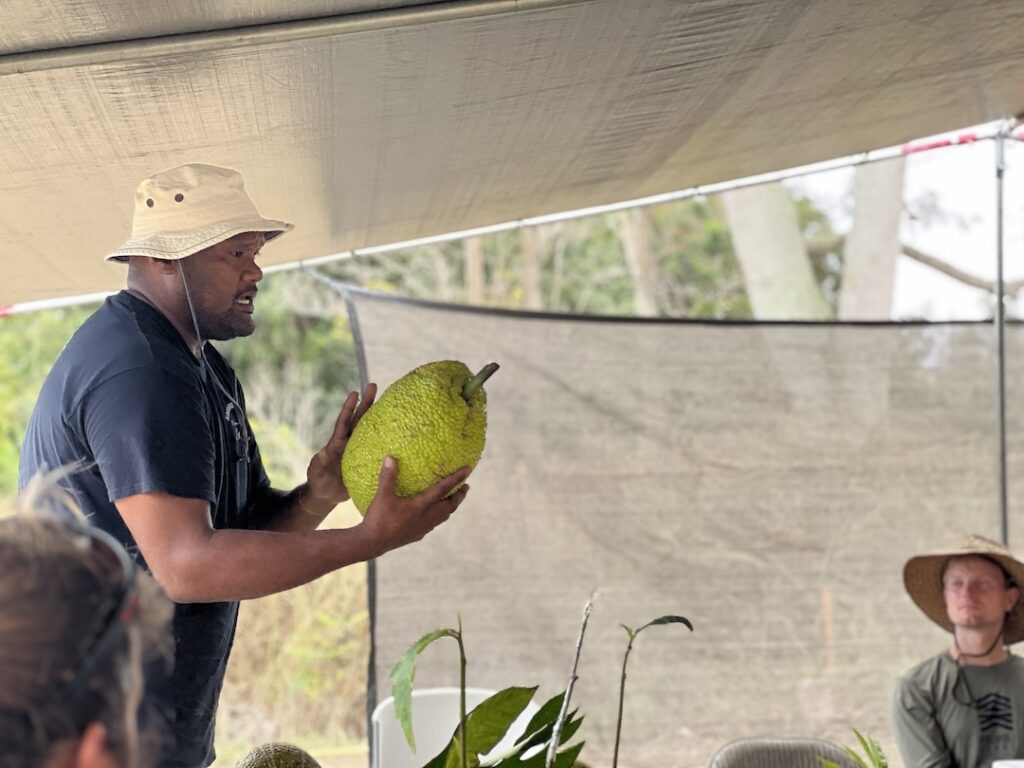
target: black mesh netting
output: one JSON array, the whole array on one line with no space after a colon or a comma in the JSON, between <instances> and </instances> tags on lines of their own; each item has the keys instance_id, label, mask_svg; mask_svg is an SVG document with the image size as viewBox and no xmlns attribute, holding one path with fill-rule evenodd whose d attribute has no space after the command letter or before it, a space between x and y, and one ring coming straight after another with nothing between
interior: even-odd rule
<instances>
[{"instance_id":1,"label":"black mesh netting","mask_svg":"<svg viewBox=\"0 0 1024 768\"><path fill-rule=\"evenodd\" d=\"M901 566L910 555L947 544L966 531L999 536L995 335L988 324L910 325L718 324L544 318L426 306L357 294L353 297L371 379L384 386L420 363L447 358L461 359L474 369L495 360L503 367L488 383L488 442L466 502L450 522L416 545L389 554L377 561L376 664L379 697L390 695L389 668L407 646L427 631L463 620L471 686L539 685L545 698L566 685L584 604L593 589L598 592L581 658L575 701L585 715L583 759L592 766L610 765L625 630L664 614L684 614L696 628L653 627L640 636L631 655L620 760L622 766L698 766L730 738L753 735L819 735L850 744L850 725L876 735L898 765L889 722L891 686L902 670L944 647L945 636L916 610L902 589ZM416 686L458 685L455 644L443 640L422 656ZM1008 392L1021 377L1020 328L1007 328ZM1022 454L1015 410L1009 408L1009 478L1020 475ZM1016 508L1017 486L1010 482L1010 509ZM1021 524L1011 515L1010 544Z\"/></svg>"}]
</instances>

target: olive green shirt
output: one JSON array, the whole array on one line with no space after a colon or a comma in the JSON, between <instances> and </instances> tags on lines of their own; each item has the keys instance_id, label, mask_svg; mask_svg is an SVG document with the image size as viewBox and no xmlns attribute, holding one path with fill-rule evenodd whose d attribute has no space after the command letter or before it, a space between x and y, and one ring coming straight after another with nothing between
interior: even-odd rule
<instances>
[{"instance_id":1,"label":"olive green shirt","mask_svg":"<svg viewBox=\"0 0 1024 768\"><path fill-rule=\"evenodd\" d=\"M988 768L994 760L1024 757L1024 659L1013 656L1000 664L989 666L960 666L946 651L912 668L897 682L893 704L894 733L906 768Z\"/></svg>"}]
</instances>

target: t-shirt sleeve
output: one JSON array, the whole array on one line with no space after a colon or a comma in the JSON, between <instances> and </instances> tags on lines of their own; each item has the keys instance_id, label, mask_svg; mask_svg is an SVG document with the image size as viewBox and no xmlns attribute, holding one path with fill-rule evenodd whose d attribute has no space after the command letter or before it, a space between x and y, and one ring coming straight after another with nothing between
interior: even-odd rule
<instances>
[{"instance_id":1,"label":"t-shirt sleeve","mask_svg":"<svg viewBox=\"0 0 1024 768\"><path fill-rule=\"evenodd\" d=\"M80 406L81 426L104 482L111 502L140 493L161 492L185 498L199 498L216 504L215 453L207 402L198 380L191 380L159 367L151 366L128 370L111 378L87 394Z\"/></svg>"},{"instance_id":2,"label":"t-shirt sleeve","mask_svg":"<svg viewBox=\"0 0 1024 768\"><path fill-rule=\"evenodd\" d=\"M906 768L953 768L955 764L937 720L935 709L927 694L911 679L904 677L897 682L893 698L893 726L895 738Z\"/></svg>"}]
</instances>

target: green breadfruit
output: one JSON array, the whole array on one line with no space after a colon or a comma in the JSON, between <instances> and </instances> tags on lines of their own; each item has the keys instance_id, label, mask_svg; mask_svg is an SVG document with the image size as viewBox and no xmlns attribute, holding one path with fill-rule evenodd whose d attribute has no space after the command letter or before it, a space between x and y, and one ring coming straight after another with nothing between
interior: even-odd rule
<instances>
[{"instance_id":1,"label":"green breadfruit","mask_svg":"<svg viewBox=\"0 0 1024 768\"><path fill-rule=\"evenodd\" d=\"M364 515L375 495L383 459L390 455L398 460L397 495L405 497L417 495L462 466L475 467L484 449L486 426L486 394L481 385L499 367L492 362L475 376L465 364L459 361L445 360L421 365L391 384L366 412L354 429L344 452L341 469L345 484L357 509Z\"/></svg>"},{"instance_id":2,"label":"green breadfruit","mask_svg":"<svg viewBox=\"0 0 1024 768\"><path fill-rule=\"evenodd\" d=\"M237 763L236 768L321 768L320 764L310 755L299 747L287 743L275 742L258 746L253 749Z\"/></svg>"}]
</instances>

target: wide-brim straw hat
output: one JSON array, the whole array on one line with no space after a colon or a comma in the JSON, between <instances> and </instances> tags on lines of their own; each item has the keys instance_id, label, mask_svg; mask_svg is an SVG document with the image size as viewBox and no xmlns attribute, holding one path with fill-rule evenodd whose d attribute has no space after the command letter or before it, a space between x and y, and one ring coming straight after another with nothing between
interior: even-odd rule
<instances>
[{"instance_id":1,"label":"wide-brim straw hat","mask_svg":"<svg viewBox=\"0 0 1024 768\"><path fill-rule=\"evenodd\" d=\"M242 175L234 170L204 164L188 164L164 171L142 181L137 187L131 237L124 245L105 256L106 260L124 262L131 256L144 256L167 260L179 260L234 236L247 232L263 232L268 241L292 229L293 225L286 222L262 217L245 190Z\"/></svg>"},{"instance_id":2,"label":"wide-brim straw hat","mask_svg":"<svg viewBox=\"0 0 1024 768\"><path fill-rule=\"evenodd\" d=\"M953 626L947 615L943 593L942 576L950 557L972 555L985 557L1000 565L1011 577L1018 588L1024 587L1024 565L1013 556L1005 546L977 534L965 537L958 548L913 557L905 565L903 575L905 587L912 600L931 620L947 631L953 632ZM1004 643L1008 645L1024 640L1024 604L1019 598L1017 603L1008 614L1004 628Z\"/></svg>"}]
</instances>

